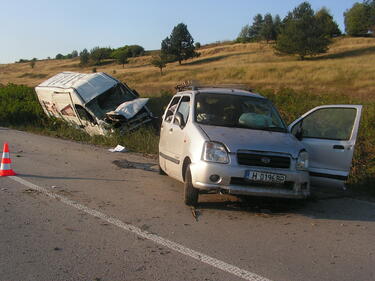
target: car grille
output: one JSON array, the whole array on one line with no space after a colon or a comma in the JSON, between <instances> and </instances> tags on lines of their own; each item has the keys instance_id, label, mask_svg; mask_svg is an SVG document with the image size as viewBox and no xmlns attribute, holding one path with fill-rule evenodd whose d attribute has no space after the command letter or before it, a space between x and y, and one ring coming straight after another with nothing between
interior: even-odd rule
<instances>
[{"instance_id":1,"label":"car grille","mask_svg":"<svg viewBox=\"0 0 375 281\"><path fill-rule=\"evenodd\" d=\"M290 166L290 161L291 163L290 157L281 156L265 155L260 154L248 153L239 152L238 154L237 152L237 158L239 165L254 166L268 167L275 168L289 168Z\"/></svg>"},{"instance_id":2,"label":"car grille","mask_svg":"<svg viewBox=\"0 0 375 281\"><path fill-rule=\"evenodd\" d=\"M294 186L294 182L290 181L287 181L283 183L273 183L257 182L248 180L243 178L237 177L232 177L230 181L230 184L235 185L257 187L263 187L276 188L288 190L293 190Z\"/></svg>"}]
</instances>

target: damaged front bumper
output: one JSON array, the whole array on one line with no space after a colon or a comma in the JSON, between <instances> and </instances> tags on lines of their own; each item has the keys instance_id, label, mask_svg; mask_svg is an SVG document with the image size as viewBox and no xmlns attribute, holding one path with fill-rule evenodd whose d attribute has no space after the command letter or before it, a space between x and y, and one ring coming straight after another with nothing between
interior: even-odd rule
<instances>
[{"instance_id":1,"label":"damaged front bumper","mask_svg":"<svg viewBox=\"0 0 375 281\"><path fill-rule=\"evenodd\" d=\"M129 119L127 119L123 116L115 113L108 113L106 114L106 118L104 120L106 124L106 129L112 131L116 130L117 129L123 134L131 131L147 123L151 123L154 119L150 113L146 109L142 109L140 112L133 117Z\"/></svg>"}]
</instances>

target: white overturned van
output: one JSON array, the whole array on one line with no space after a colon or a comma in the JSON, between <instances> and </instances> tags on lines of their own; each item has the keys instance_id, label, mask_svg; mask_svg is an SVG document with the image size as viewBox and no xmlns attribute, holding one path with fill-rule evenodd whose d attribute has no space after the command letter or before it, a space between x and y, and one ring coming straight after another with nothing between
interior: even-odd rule
<instances>
[{"instance_id":1,"label":"white overturned van","mask_svg":"<svg viewBox=\"0 0 375 281\"><path fill-rule=\"evenodd\" d=\"M97 73L87 74L71 72L62 72L50 78L39 85L35 88L38 99L45 113L50 117L62 119L75 126L84 129L89 135L103 135L116 129L120 130L121 133L125 133L153 120L152 114L146 106L148 99L139 98L138 93L130 88L125 84L105 73Z\"/></svg>"}]
</instances>

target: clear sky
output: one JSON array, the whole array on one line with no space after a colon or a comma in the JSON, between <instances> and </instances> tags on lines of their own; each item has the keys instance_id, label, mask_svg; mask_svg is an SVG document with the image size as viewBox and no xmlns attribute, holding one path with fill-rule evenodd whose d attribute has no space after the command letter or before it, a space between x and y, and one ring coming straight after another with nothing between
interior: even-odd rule
<instances>
[{"instance_id":1,"label":"clear sky","mask_svg":"<svg viewBox=\"0 0 375 281\"><path fill-rule=\"evenodd\" d=\"M11 63L21 58L30 59L34 57L41 59L49 56L54 58L57 53L67 54L74 50L80 51L85 48L89 50L96 46L108 46L115 48L125 45L136 44L143 46L146 50L160 49L161 40L170 35L174 26L181 22L187 24L189 30L195 41L204 44L222 40L232 40L236 38L241 29L245 24L252 23L252 19L256 13L264 13L278 14L283 18L286 13L304 1L300 0L194 0L187 1L175 0L74 0L0 0L0 63ZM344 31L343 15L344 11L360 0L309 0L314 10L327 6L340 28Z\"/></svg>"}]
</instances>

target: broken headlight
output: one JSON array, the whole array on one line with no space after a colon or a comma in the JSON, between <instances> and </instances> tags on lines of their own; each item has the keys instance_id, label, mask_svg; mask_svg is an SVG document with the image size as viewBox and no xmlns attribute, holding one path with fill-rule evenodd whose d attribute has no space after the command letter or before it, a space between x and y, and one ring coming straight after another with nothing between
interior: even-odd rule
<instances>
[{"instance_id":1,"label":"broken headlight","mask_svg":"<svg viewBox=\"0 0 375 281\"><path fill-rule=\"evenodd\" d=\"M206 161L220 163L224 164L229 163L229 159L227 150L223 144L216 142L205 142L203 150L202 160Z\"/></svg>"},{"instance_id":2,"label":"broken headlight","mask_svg":"<svg viewBox=\"0 0 375 281\"><path fill-rule=\"evenodd\" d=\"M308 170L309 160L308 152L306 151L301 151L299 154L296 165L296 169L299 170Z\"/></svg>"}]
</instances>

